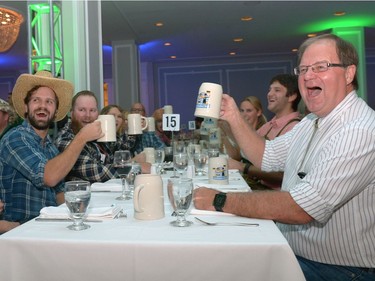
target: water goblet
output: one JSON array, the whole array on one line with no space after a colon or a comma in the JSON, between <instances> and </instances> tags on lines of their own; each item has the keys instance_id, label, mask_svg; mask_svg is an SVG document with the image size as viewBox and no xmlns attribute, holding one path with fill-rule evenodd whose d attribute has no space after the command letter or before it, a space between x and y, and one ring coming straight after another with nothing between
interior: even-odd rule
<instances>
[{"instance_id":1,"label":"water goblet","mask_svg":"<svg viewBox=\"0 0 375 281\"><path fill-rule=\"evenodd\" d=\"M165 153L164 149L156 149L155 152L155 162L157 165L157 173L160 174L164 173L163 166L164 159L165 157Z\"/></svg>"},{"instance_id":2,"label":"water goblet","mask_svg":"<svg viewBox=\"0 0 375 281\"><path fill-rule=\"evenodd\" d=\"M87 181L69 181L65 183L64 190L65 202L69 210L69 217L73 220L73 224L68 226L67 229L78 231L90 228L90 225L84 224L83 221L86 216L87 210L90 200L91 196L90 187L90 183Z\"/></svg>"},{"instance_id":3,"label":"water goblet","mask_svg":"<svg viewBox=\"0 0 375 281\"><path fill-rule=\"evenodd\" d=\"M173 148L171 147L166 147L164 148L165 156L165 162L169 163L173 162Z\"/></svg>"},{"instance_id":4,"label":"water goblet","mask_svg":"<svg viewBox=\"0 0 375 281\"><path fill-rule=\"evenodd\" d=\"M127 200L132 199L131 193L127 185L126 184L126 178L132 167L131 162L131 155L130 151L126 150L119 150L121 151L116 151L114 154L114 161L113 163L118 175L120 176L122 183L122 193L118 198L117 196L116 200Z\"/></svg>"},{"instance_id":5,"label":"water goblet","mask_svg":"<svg viewBox=\"0 0 375 281\"><path fill-rule=\"evenodd\" d=\"M132 163L130 172L128 174L126 177L126 181L127 183L131 194L133 194L134 190L134 185L135 177L140 174L142 173L141 166L140 164L136 163Z\"/></svg>"},{"instance_id":6,"label":"water goblet","mask_svg":"<svg viewBox=\"0 0 375 281\"><path fill-rule=\"evenodd\" d=\"M197 176L204 176L206 173L205 168L206 170L208 160L208 156L207 153L201 152L194 154L194 161L195 171Z\"/></svg>"},{"instance_id":7,"label":"water goblet","mask_svg":"<svg viewBox=\"0 0 375 281\"><path fill-rule=\"evenodd\" d=\"M185 153L179 153L174 155L174 167L180 175L181 177L186 170L188 165L188 155Z\"/></svg>"},{"instance_id":8,"label":"water goblet","mask_svg":"<svg viewBox=\"0 0 375 281\"><path fill-rule=\"evenodd\" d=\"M167 188L168 196L169 200L176 215L176 220L169 223L173 226L182 227L190 226L193 222L186 220L186 213L190 207L192 201L193 193L193 184L192 179L188 178L174 178L168 180Z\"/></svg>"}]
</instances>

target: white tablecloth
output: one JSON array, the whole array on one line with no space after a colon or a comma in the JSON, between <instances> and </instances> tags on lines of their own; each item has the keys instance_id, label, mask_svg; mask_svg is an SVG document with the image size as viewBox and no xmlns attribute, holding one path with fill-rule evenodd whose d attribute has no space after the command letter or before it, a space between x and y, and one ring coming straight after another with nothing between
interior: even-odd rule
<instances>
[{"instance_id":1,"label":"white tablecloth","mask_svg":"<svg viewBox=\"0 0 375 281\"><path fill-rule=\"evenodd\" d=\"M91 207L111 206L113 204L121 205L129 217L90 223L92 228L77 232L66 229L70 222L47 222L31 221L20 226L0 237L0 264L1 280L12 281L66 281L78 280L82 281L123 280L150 281L187 280L191 281L216 280L254 280L258 281L277 280L299 281L305 279L297 261L286 240L272 221L250 219L233 216L198 216L207 219L219 221L258 222L260 227L216 226L205 226L195 221L193 216L189 214L188 219L195 222L192 226L184 228L173 227L168 223L175 218L170 216L172 211L165 197L165 219L150 221L140 221L133 218L132 201L116 201L117 192L92 192Z\"/></svg>"}]
</instances>

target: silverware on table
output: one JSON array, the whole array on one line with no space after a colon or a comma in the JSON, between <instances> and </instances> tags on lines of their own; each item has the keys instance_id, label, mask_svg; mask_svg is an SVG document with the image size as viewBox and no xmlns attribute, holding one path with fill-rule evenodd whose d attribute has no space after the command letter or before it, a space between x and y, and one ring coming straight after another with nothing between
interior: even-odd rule
<instances>
[{"instance_id":1,"label":"silverware on table","mask_svg":"<svg viewBox=\"0 0 375 281\"><path fill-rule=\"evenodd\" d=\"M211 226L248 226L257 227L260 225L256 223L236 222L208 222L201 219L197 217L194 217L196 220L206 225Z\"/></svg>"}]
</instances>

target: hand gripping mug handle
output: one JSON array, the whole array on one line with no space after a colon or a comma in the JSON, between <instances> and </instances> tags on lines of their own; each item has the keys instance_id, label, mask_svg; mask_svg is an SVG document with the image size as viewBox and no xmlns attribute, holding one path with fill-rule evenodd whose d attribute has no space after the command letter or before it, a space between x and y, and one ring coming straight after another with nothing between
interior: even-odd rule
<instances>
[{"instance_id":1,"label":"hand gripping mug handle","mask_svg":"<svg viewBox=\"0 0 375 281\"><path fill-rule=\"evenodd\" d=\"M144 184L139 184L141 185L136 186L134 192L134 201L133 199L134 204L134 208L136 212L142 213L143 211L143 210L140 205L139 202L139 195L141 191L144 187Z\"/></svg>"},{"instance_id":2,"label":"hand gripping mug handle","mask_svg":"<svg viewBox=\"0 0 375 281\"><path fill-rule=\"evenodd\" d=\"M141 115L141 120L142 118L145 122L145 126L143 128L142 126L142 131L146 129L148 126L148 119L146 117L142 116Z\"/></svg>"}]
</instances>

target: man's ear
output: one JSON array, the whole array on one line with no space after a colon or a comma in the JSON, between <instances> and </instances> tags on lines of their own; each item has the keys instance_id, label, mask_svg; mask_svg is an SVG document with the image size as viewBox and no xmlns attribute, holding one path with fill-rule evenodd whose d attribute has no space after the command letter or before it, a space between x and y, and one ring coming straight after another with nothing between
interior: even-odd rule
<instances>
[{"instance_id":1,"label":"man's ear","mask_svg":"<svg viewBox=\"0 0 375 281\"><path fill-rule=\"evenodd\" d=\"M345 76L347 84L348 85L353 82L355 75L356 71L356 67L355 65L351 65L347 67L346 68Z\"/></svg>"}]
</instances>

